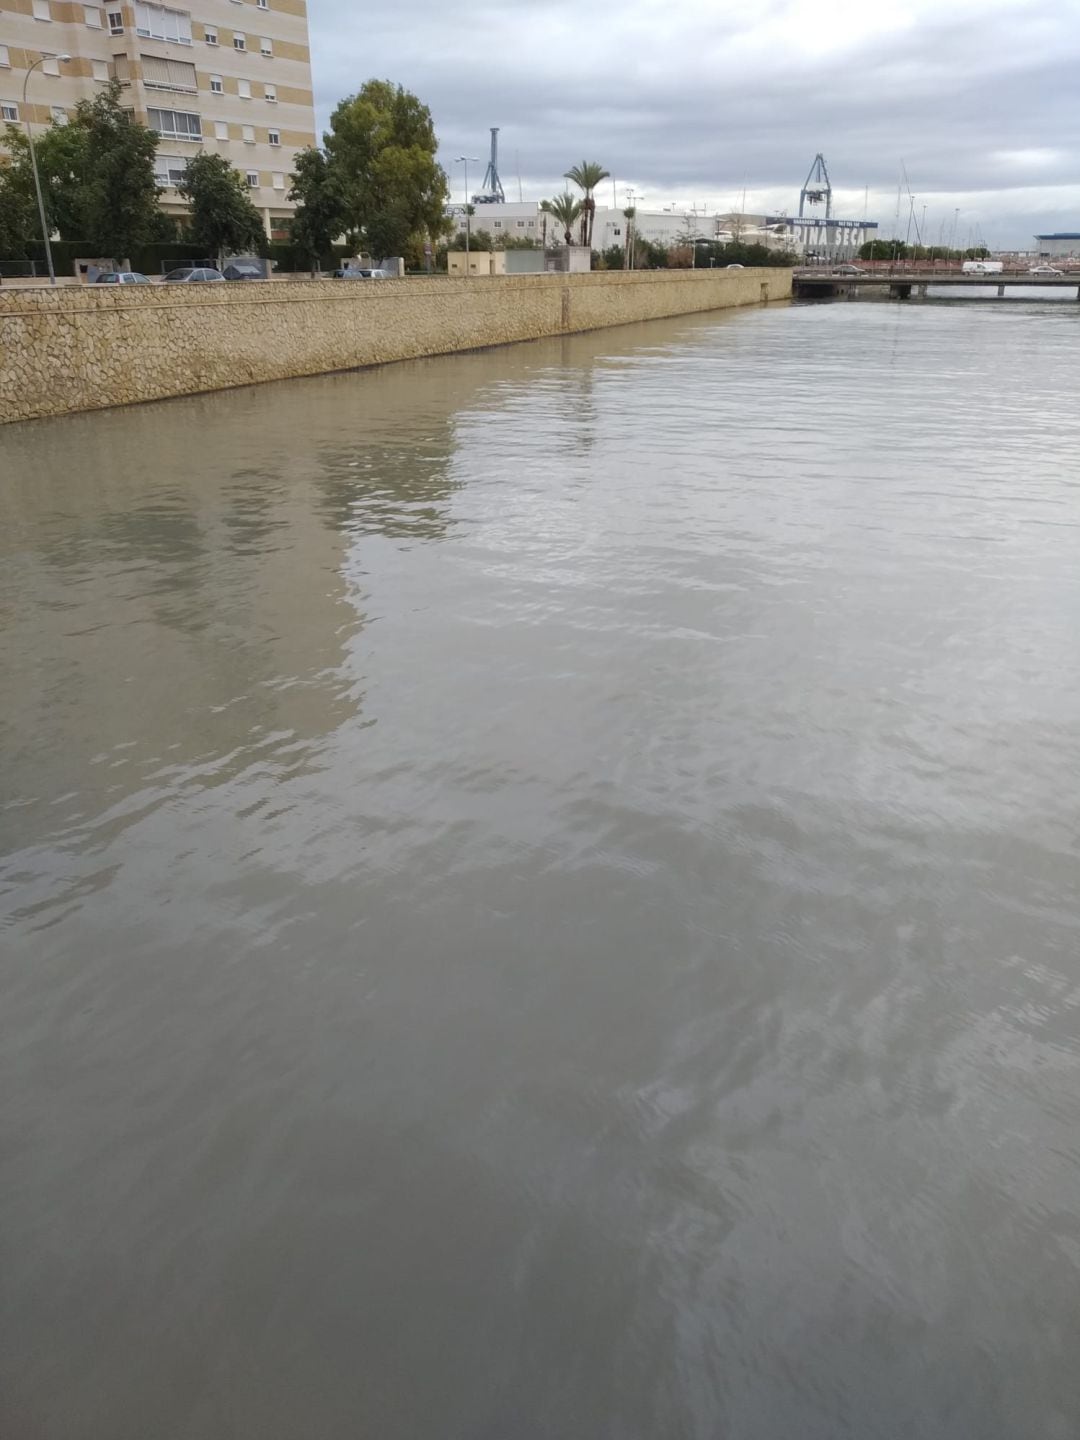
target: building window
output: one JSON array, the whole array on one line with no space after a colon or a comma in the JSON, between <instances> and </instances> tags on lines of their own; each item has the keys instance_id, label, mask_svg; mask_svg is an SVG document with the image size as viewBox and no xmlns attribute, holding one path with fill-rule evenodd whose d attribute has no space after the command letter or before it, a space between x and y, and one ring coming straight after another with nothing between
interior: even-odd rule
<instances>
[{"instance_id":1,"label":"building window","mask_svg":"<svg viewBox=\"0 0 1080 1440\"><path fill-rule=\"evenodd\" d=\"M233 39L234 50L241 51L246 51L246 36L242 34L234 34Z\"/></svg>"},{"instance_id":2,"label":"building window","mask_svg":"<svg viewBox=\"0 0 1080 1440\"><path fill-rule=\"evenodd\" d=\"M176 111L170 109L148 108L148 126L164 137L184 140L199 141L202 137L200 116L196 113Z\"/></svg>"},{"instance_id":3,"label":"building window","mask_svg":"<svg viewBox=\"0 0 1080 1440\"><path fill-rule=\"evenodd\" d=\"M223 94L223 84L221 76L216 75L212 75L208 78L210 82L209 87L212 94Z\"/></svg>"},{"instance_id":4,"label":"building window","mask_svg":"<svg viewBox=\"0 0 1080 1440\"><path fill-rule=\"evenodd\" d=\"M66 124L68 120L67 110L61 106L51 106L51 115L53 123L58 124Z\"/></svg>"},{"instance_id":5,"label":"building window","mask_svg":"<svg viewBox=\"0 0 1080 1440\"><path fill-rule=\"evenodd\" d=\"M117 10L107 12L107 17L111 35L120 35L124 33L124 28L122 11Z\"/></svg>"},{"instance_id":6,"label":"building window","mask_svg":"<svg viewBox=\"0 0 1080 1440\"><path fill-rule=\"evenodd\" d=\"M158 155L154 159L154 172L155 180L159 187L166 188L176 188L183 180L187 165L186 159L178 156Z\"/></svg>"},{"instance_id":7,"label":"building window","mask_svg":"<svg viewBox=\"0 0 1080 1440\"><path fill-rule=\"evenodd\" d=\"M285 177L283 172L273 172L272 177L274 190L285 190Z\"/></svg>"},{"instance_id":8,"label":"building window","mask_svg":"<svg viewBox=\"0 0 1080 1440\"><path fill-rule=\"evenodd\" d=\"M90 28L102 28L102 11L96 6L84 6L83 9L85 25Z\"/></svg>"},{"instance_id":9,"label":"building window","mask_svg":"<svg viewBox=\"0 0 1080 1440\"><path fill-rule=\"evenodd\" d=\"M280 131L271 128L268 132L268 143L272 146L280 146L281 142L280 137Z\"/></svg>"},{"instance_id":10,"label":"building window","mask_svg":"<svg viewBox=\"0 0 1080 1440\"><path fill-rule=\"evenodd\" d=\"M612 230L612 234L615 238L621 236L621 228L615 226Z\"/></svg>"},{"instance_id":11,"label":"building window","mask_svg":"<svg viewBox=\"0 0 1080 1440\"><path fill-rule=\"evenodd\" d=\"M160 5L143 3L135 4L136 31L140 36L187 45L191 45L192 37L190 15L186 12L170 9Z\"/></svg>"},{"instance_id":12,"label":"building window","mask_svg":"<svg viewBox=\"0 0 1080 1440\"><path fill-rule=\"evenodd\" d=\"M277 99L276 92L276 87L269 85L264 85L264 94L265 100L269 103L276 103Z\"/></svg>"},{"instance_id":13,"label":"building window","mask_svg":"<svg viewBox=\"0 0 1080 1440\"><path fill-rule=\"evenodd\" d=\"M267 37L260 37L260 53L264 56L273 57L273 47L271 39Z\"/></svg>"},{"instance_id":14,"label":"building window","mask_svg":"<svg viewBox=\"0 0 1080 1440\"><path fill-rule=\"evenodd\" d=\"M13 102L0 102L0 119L6 122L17 123L19 118L18 106Z\"/></svg>"},{"instance_id":15,"label":"building window","mask_svg":"<svg viewBox=\"0 0 1080 1440\"><path fill-rule=\"evenodd\" d=\"M59 76L60 72L59 67L59 62L56 56L48 56L43 58L42 69L42 74L53 76Z\"/></svg>"},{"instance_id":16,"label":"building window","mask_svg":"<svg viewBox=\"0 0 1080 1440\"><path fill-rule=\"evenodd\" d=\"M221 121L215 121L215 139L225 141L229 139L228 130L228 126L227 122Z\"/></svg>"},{"instance_id":17,"label":"building window","mask_svg":"<svg viewBox=\"0 0 1080 1440\"><path fill-rule=\"evenodd\" d=\"M255 144L255 134L254 127L250 125L242 125L242 139L245 144Z\"/></svg>"},{"instance_id":18,"label":"building window","mask_svg":"<svg viewBox=\"0 0 1080 1440\"><path fill-rule=\"evenodd\" d=\"M34 19L42 21L51 21L52 18L49 0L32 0L32 12Z\"/></svg>"},{"instance_id":19,"label":"building window","mask_svg":"<svg viewBox=\"0 0 1080 1440\"><path fill-rule=\"evenodd\" d=\"M105 61L91 60L92 74L94 81L105 83L109 80L108 64Z\"/></svg>"},{"instance_id":20,"label":"building window","mask_svg":"<svg viewBox=\"0 0 1080 1440\"><path fill-rule=\"evenodd\" d=\"M218 35L216 30L209 27L204 27L204 35L205 43L212 46L218 46Z\"/></svg>"},{"instance_id":21,"label":"building window","mask_svg":"<svg viewBox=\"0 0 1080 1440\"><path fill-rule=\"evenodd\" d=\"M10 68L10 62L8 48L6 45L0 45L0 68Z\"/></svg>"},{"instance_id":22,"label":"building window","mask_svg":"<svg viewBox=\"0 0 1080 1440\"><path fill-rule=\"evenodd\" d=\"M257 189L260 185L260 181L259 172L255 171L246 171L246 179L248 187L252 189Z\"/></svg>"},{"instance_id":23,"label":"building window","mask_svg":"<svg viewBox=\"0 0 1080 1440\"><path fill-rule=\"evenodd\" d=\"M177 90L195 93L198 87L195 67L192 62L145 55L140 55L143 77L146 88Z\"/></svg>"},{"instance_id":24,"label":"building window","mask_svg":"<svg viewBox=\"0 0 1080 1440\"><path fill-rule=\"evenodd\" d=\"M516 228L525 228L526 221L520 219L516 221Z\"/></svg>"},{"instance_id":25,"label":"building window","mask_svg":"<svg viewBox=\"0 0 1080 1440\"><path fill-rule=\"evenodd\" d=\"M250 81L241 78L238 82L238 97L247 99L251 98L251 86Z\"/></svg>"},{"instance_id":26,"label":"building window","mask_svg":"<svg viewBox=\"0 0 1080 1440\"><path fill-rule=\"evenodd\" d=\"M269 8L269 0L256 0L257 9L268 10Z\"/></svg>"}]
</instances>

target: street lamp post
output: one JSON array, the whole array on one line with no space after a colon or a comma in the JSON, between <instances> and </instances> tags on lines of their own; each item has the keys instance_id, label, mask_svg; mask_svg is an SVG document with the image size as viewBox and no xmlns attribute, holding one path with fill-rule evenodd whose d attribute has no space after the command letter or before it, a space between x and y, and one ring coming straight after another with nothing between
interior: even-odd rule
<instances>
[{"instance_id":1,"label":"street lamp post","mask_svg":"<svg viewBox=\"0 0 1080 1440\"><path fill-rule=\"evenodd\" d=\"M470 264L469 260L470 248L470 205L467 172L468 163L478 163L477 157L460 156L455 158L455 163L462 163L464 167L465 207L465 213L466 227L465 232L466 246L466 274L470 274Z\"/></svg>"},{"instance_id":2,"label":"street lamp post","mask_svg":"<svg viewBox=\"0 0 1080 1440\"><path fill-rule=\"evenodd\" d=\"M55 287L56 281L50 242L49 232L29 116L27 112L27 89L30 75L50 57L43 55L28 68L24 80L22 99L24 120L28 143L50 283ZM64 53L54 56L58 63L69 63L72 57L68 54Z\"/></svg>"}]
</instances>

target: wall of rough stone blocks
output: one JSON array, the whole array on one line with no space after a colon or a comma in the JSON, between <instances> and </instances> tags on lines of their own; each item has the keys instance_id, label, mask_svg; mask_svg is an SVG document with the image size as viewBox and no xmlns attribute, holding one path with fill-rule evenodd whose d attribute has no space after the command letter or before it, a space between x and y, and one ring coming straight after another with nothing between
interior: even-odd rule
<instances>
[{"instance_id":1,"label":"wall of rough stone blocks","mask_svg":"<svg viewBox=\"0 0 1080 1440\"><path fill-rule=\"evenodd\" d=\"M379 281L308 281L191 286L0 289L0 423L80 411L484 347L676 315L789 299L792 273L787 269L609 272L473 278L426 277Z\"/></svg>"}]
</instances>

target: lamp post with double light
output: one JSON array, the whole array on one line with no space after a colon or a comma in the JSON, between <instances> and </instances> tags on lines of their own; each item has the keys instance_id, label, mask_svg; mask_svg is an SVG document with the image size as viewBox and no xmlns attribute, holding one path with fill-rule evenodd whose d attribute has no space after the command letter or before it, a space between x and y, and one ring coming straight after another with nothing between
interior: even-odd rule
<instances>
[{"instance_id":1,"label":"lamp post with double light","mask_svg":"<svg viewBox=\"0 0 1080 1440\"><path fill-rule=\"evenodd\" d=\"M42 55L28 68L24 80L22 97L24 121L27 137L49 277L50 284L56 286L56 281L49 235L49 231L36 157L32 132L27 107L27 89L30 76L37 67L43 66L47 59L53 58L60 64L70 63L71 58L70 54L62 53L54 56Z\"/></svg>"},{"instance_id":2,"label":"lamp post with double light","mask_svg":"<svg viewBox=\"0 0 1080 1440\"><path fill-rule=\"evenodd\" d=\"M467 169L468 163L478 163L477 157L460 156L455 158L455 163L462 163L464 167L465 207L465 219L466 223L465 234L466 268L466 275L470 273L469 255L470 251L470 202L467 175Z\"/></svg>"}]
</instances>

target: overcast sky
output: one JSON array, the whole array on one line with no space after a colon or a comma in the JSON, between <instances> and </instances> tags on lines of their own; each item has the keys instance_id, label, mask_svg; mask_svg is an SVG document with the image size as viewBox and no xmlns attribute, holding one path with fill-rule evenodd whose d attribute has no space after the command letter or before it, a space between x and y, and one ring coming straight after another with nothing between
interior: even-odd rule
<instances>
[{"instance_id":1,"label":"overcast sky","mask_svg":"<svg viewBox=\"0 0 1080 1440\"><path fill-rule=\"evenodd\" d=\"M929 240L982 237L990 246L1028 246L1035 230L1080 230L1080 0L746 0L726 6L707 0L508 0L465 6L425 0L368 11L349 0L308 0L319 122L324 127L333 104L371 77L388 78L416 92L431 108L455 199L462 196L461 153L482 158L470 188L480 181L491 125L500 125L500 170L508 198L536 199L563 189L562 172L581 159L599 160L615 177L620 206L630 186L647 209L678 201L730 210L746 191L747 208L797 211L798 193L817 150L824 152L836 194L835 213L861 218L869 186L869 215L892 235L902 163ZM899 233L905 234L910 206L905 193Z\"/></svg>"}]
</instances>

